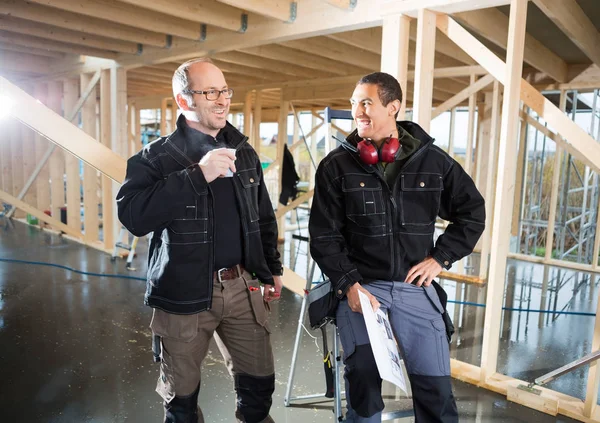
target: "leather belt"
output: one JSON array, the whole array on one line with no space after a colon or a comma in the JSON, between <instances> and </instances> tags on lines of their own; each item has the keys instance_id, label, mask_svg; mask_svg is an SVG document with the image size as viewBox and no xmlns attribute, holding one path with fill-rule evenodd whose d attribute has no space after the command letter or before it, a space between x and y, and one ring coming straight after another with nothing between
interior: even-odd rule
<instances>
[{"instance_id":1,"label":"leather belt","mask_svg":"<svg viewBox=\"0 0 600 423\"><path fill-rule=\"evenodd\" d=\"M237 279L237 278L241 277L244 269L243 265L236 265L229 268L222 268L214 272L215 278L220 282L227 280Z\"/></svg>"}]
</instances>

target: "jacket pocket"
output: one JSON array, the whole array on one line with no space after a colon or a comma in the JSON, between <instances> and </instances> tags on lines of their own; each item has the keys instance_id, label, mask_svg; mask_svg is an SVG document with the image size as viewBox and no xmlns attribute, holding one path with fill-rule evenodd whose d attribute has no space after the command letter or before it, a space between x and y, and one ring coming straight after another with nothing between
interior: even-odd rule
<instances>
[{"instance_id":1,"label":"jacket pocket","mask_svg":"<svg viewBox=\"0 0 600 423\"><path fill-rule=\"evenodd\" d=\"M258 193L260 182L259 176L255 168L248 169L240 170L237 173L243 189L243 194L248 206L248 208L250 215L250 221L255 222L259 220L258 205Z\"/></svg>"},{"instance_id":2,"label":"jacket pocket","mask_svg":"<svg viewBox=\"0 0 600 423\"><path fill-rule=\"evenodd\" d=\"M349 174L344 177L342 181L342 190L344 193L347 219L354 223L357 227L385 227L385 210L382 193L382 187L380 181L371 175L361 174Z\"/></svg>"},{"instance_id":3,"label":"jacket pocket","mask_svg":"<svg viewBox=\"0 0 600 423\"><path fill-rule=\"evenodd\" d=\"M163 232L163 241L172 245L183 245L188 244L203 243L208 241L208 203L207 192L202 195L196 196L193 202L185 206L177 213L178 217L172 220L168 227L168 231Z\"/></svg>"},{"instance_id":4,"label":"jacket pocket","mask_svg":"<svg viewBox=\"0 0 600 423\"><path fill-rule=\"evenodd\" d=\"M401 175L400 196L400 203L402 224L406 225L425 226L432 225L435 221L439 212L441 193L443 189L443 180L441 174L433 173L405 173Z\"/></svg>"}]
</instances>

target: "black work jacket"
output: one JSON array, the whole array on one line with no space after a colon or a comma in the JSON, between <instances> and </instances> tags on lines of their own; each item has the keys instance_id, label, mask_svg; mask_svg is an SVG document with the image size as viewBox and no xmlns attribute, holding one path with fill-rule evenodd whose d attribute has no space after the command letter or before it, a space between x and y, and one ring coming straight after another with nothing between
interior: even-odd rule
<instances>
[{"instance_id":1,"label":"black work jacket","mask_svg":"<svg viewBox=\"0 0 600 423\"><path fill-rule=\"evenodd\" d=\"M405 158L391 189L378 166L364 164L352 147L360 140L355 130L346 140L351 146L339 146L324 158L317 169L315 191L309 225L311 254L327 277L332 281L338 297L342 298L350 286L356 282L368 282L374 280L404 281L409 269L430 255L448 270L454 262L471 253L484 229L485 217L484 200L471 179L457 162L441 149L433 145L433 139L417 124L408 121L398 122L399 133L420 140L418 149ZM438 216L452 222L434 244L435 221Z\"/></svg>"},{"instance_id":2,"label":"black work jacket","mask_svg":"<svg viewBox=\"0 0 600 423\"><path fill-rule=\"evenodd\" d=\"M149 144L128 160L126 178L118 194L117 200L119 220L134 235L140 237L153 232L149 250L147 281L145 304L176 314L192 314L211 308L214 265L214 238L219 235L214 233L214 213L211 186L205 179L198 163L207 152L216 147L190 142L181 127L184 117L180 116L176 131ZM277 244L277 224L271 202L264 184L261 163L254 149L246 142L247 138L228 122L218 135L226 141L226 147L236 149L236 171L233 177L234 190L242 221L244 266L263 283L273 284L273 275L283 274Z\"/></svg>"}]
</instances>

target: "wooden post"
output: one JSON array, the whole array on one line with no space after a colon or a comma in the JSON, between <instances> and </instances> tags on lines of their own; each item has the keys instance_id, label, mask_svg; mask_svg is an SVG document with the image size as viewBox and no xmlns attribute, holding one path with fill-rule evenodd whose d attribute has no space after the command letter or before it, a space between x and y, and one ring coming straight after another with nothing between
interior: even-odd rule
<instances>
[{"instance_id":1,"label":"wooden post","mask_svg":"<svg viewBox=\"0 0 600 423\"><path fill-rule=\"evenodd\" d=\"M98 174L96 170L87 164L83 163L83 192L84 214L84 231L85 229L84 239L87 244L99 240L99 229L98 206L99 202L97 190L97 184ZM96 137L96 95L90 95L83 105L81 112L82 114L82 128L89 136ZM83 92L91 79L91 74L81 74L80 81L81 92Z\"/></svg>"},{"instance_id":2,"label":"wooden post","mask_svg":"<svg viewBox=\"0 0 600 423\"><path fill-rule=\"evenodd\" d=\"M314 131L310 138L310 149L313 159L317 165L319 161L317 156L318 152L317 146L318 140L317 131ZM315 183L315 179L316 169L313 168L312 161L310 164L310 169L309 176L310 174L309 183L309 190L314 189ZM311 117L311 132L317 125L317 117L313 114Z\"/></svg>"},{"instance_id":3,"label":"wooden post","mask_svg":"<svg viewBox=\"0 0 600 423\"><path fill-rule=\"evenodd\" d=\"M4 142L0 142L0 159L2 174L2 190L10 194L14 194L13 187L13 173L12 150L12 144L11 140L13 136L16 127L20 123L15 119L7 119L6 124L6 137Z\"/></svg>"},{"instance_id":4,"label":"wooden post","mask_svg":"<svg viewBox=\"0 0 600 423\"><path fill-rule=\"evenodd\" d=\"M171 99L171 123L170 132L176 131L175 130L177 125L176 124L178 116L177 114L178 110L178 106L176 101L174 100L176 99ZM140 131L137 131L138 137L140 136ZM139 121L139 109L138 111L138 123Z\"/></svg>"},{"instance_id":5,"label":"wooden post","mask_svg":"<svg viewBox=\"0 0 600 423\"><path fill-rule=\"evenodd\" d=\"M593 415L597 405L600 380L600 368L597 360L591 363L588 374L586 395L583 414L587 417L591 417ZM591 349L591 353L600 349L600 313L596 312L594 331ZM595 286L597 275L592 274L590 283L592 287ZM599 297L597 301L600 301L600 289L599 292ZM595 262L597 262L597 256L595 256ZM598 239L598 234L595 238Z\"/></svg>"},{"instance_id":6,"label":"wooden post","mask_svg":"<svg viewBox=\"0 0 600 423\"><path fill-rule=\"evenodd\" d=\"M469 96L468 108L468 125L467 142L465 158L465 171L472 177L473 145L474 127L475 119L476 91ZM475 84L476 80L476 76L472 73L470 76L470 85Z\"/></svg>"},{"instance_id":7,"label":"wooden post","mask_svg":"<svg viewBox=\"0 0 600 423\"><path fill-rule=\"evenodd\" d=\"M81 182L79 170L80 160L68 151L65 151L66 182L67 214L67 226L79 233L81 232L81 214L80 210L81 204ZM78 99L78 90L79 82L76 80L68 79L63 81L64 105L65 118L74 108Z\"/></svg>"},{"instance_id":8,"label":"wooden post","mask_svg":"<svg viewBox=\"0 0 600 423\"><path fill-rule=\"evenodd\" d=\"M21 125L21 141L23 152L23 159L20 164L22 169L24 179L22 188L26 188L26 183L30 177L36 170L36 153L34 132L28 127L24 125ZM33 207L37 207L37 189L29 189L22 200ZM46 149L40 153L43 155Z\"/></svg>"},{"instance_id":9,"label":"wooden post","mask_svg":"<svg viewBox=\"0 0 600 423\"><path fill-rule=\"evenodd\" d=\"M514 185L516 177L516 144L518 133L518 120L520 104L520 89L522 72L527 5L527 0L512 0L510 10L509 33L507 48L507 60L502 112L502 120L497 169L498 173L495 188L494 215L491 237L494 241L491 247L490 266L486 306L480 380L484 383L496 372L497 366L503 298L505 283L507 256L509 251L510 233L510 220L514 197Z\"/></svg>"},{"instance_id":10,"label":"wooden post","mask_svg":"<svg viewBox=\"0 0 600 423\"><path fill-rule=\"evenodd\" d=\"M126 109L127 99L126 72L123 67L113 66L110 70L110 99L111 103L110 110L111 116L110 120L111 126L111 149L122 157L126 159L127 151L127 118ZM121 241L128 242L128 239L116 240L121 225L117 220L116 203L114 200L119 189L119 184L113 181L112 184L112 195L111 193L114 221L114 237L116 241Z\"/></svg>"},{"instance_id":11,"label":"wooden post","mask_svg":"<svg viewBox=\"0 0 600 423\"><path fill-rule=\"evenodd\" d=\"M558 202L558 193L560 185L560 178L562 159L562 147L556 142L555 154L553 168L552 186L549 210L549 214L547 230L546 243L545 260L548 261L552 258L557 208ZM565 90L561 90L559 105L560 109L564 112L566 111L567 95ZM527 123L523 122L524 126ZM599 238L596 235L596 240Z\"/></svg>"},{"instance_id":12,"label":"wooden post","mask_svg":"<svg viewBox=\"0 0 600 423\"><path fill-rule=\"evenodd\" d=\"M410 18L404 15L395 15L383 17L382 40L381 47L382 51L381 58L381 71L393 75L399 82L403 93L402 102L402 106L398 117L398 121L404 118L406 106L408 62L410 24Z\"/></svg>"},{"instance_id":13,"label":"wooden post","mask_svg":"<svg viewBox=\"0 0 600 423\"><path fill-rule=\"evenodd\" d=\"M251 127L252 125L252 91L248 91L245 96L244 106L243 111L243 133L250 138L250 143L254 148L254 143L252 138L253 132Z\"/></svg>"},{"instance_id":14,"label":"wooden post","mask_svg":"<svg viewBox=\"0 0 600 423\"><path fill-rule=\"evenodd\" d=\"M489 255L491 248L491 224L494 220L495 216L493 207L495 195L494 190L494 176L496 172L496 157L498 133L498 129L500 118L499 114L500 110L499 88L499 84L496 80L493 85L492 104L490 134L488 142L485 148L486 154L482 155L485 159L486 169L485 178L483 184L483 190L486 208L486 228L482 236L479 275L480 278L486 278L488 274Z\"/></svg>"},{"instance_id":15,"label":"wooden post","mask_svg":"<svg viewBox=\"0 0 600 423\"><path fill-rule=\"evenodd\" d=\"M413 120L417 123L427 132L429 132L432 113L433 89L433 80L436 26L436 16L434 12L424 9L420 9L418 13L415 65L415 74L413 104Z\"/></svg>"},{"instance_id":16,"label":"wooden post","mask_svg":"<svg viewBox=\"0 0 600 423\"><path fill-rule=\"evenodd\" d=\"M167 106L168 98L163 98L161 101L161 110L160 114L161 118L160 123L160 136L164 136L168 133L167 128Z\"/></svg>"},{"instance_id":17,"label":"wooden post","mask_svg":"<svg viewBox=\"0 0 600 423\"><path fill-rule=\"evenodd\" d=\"M106 176L102 174L102 211L104 249L110 249L114 248L115 240L115 217L114 208L115 198L113 197L112 180ZM108 69L102 71L100 83L100 142L107 147L111 149L111 71Z\"/></svg>"},{"instance_id":18,"label":"wooden post","mask_svg":"<svg viewBox=\"0 0 600 423\"><path fill-rule=\"evenodd\" d=\"M449 137L448 150L448 154L453 157L454 155L454 138L455 128L456 112L456 108L452 108L451 110L449 128Z\"/></svg>"},{"instance_id":19,"label":"wooden post","mask_svg":"<svg viewBox=\"0 0 600 423\"><path fill-rule=\"evenodd\" d=\"M260 90L257 89L255 97L254 112L252 128L252 134L253 144L254 148L259 156L260 157L261 138L260 137L260 129L262 110L262 94Z\"/></svg>"},{"instance_id":20,"label":"wooden post","mask_svg":"<svg viewBox=\"0 0 600 423\"><path fill-rule=\"evenodd\" d=\"M61 208L65 206L65 189L64 185L65 165L65 153L60 149L55 149L49 160L49 171L51 183L51 214L56 220L60 221L61 217ZM48 107L58 114L62 115L61 105L62 93L61 83L57 81L50 81L48 84Z\"/></svg>"},{"instance_id":21,"label":"wooden post","mask_svg":"<svg viewBox=\"0 0 600 423\"><path fill-rule=\"evenodd\" d=\"M36 183L37 208L42 211L50 210L50 176L48 163L39 172ZM34 135L35 139L36 164L41 162L48 147L48 141L42 136L37 131ZM47 84L37 83L34 89L34 97L44 104L48 106L48 88Z\"/></svg>"},{"instance_id":22,"label":"wooden post","mask_svg":"<svg viewBox=\"0 0 600 423\"><path fill-rule=\"evenodd\" d=\"M517 156L517 170L514 201L515 206L513 209L511 236L519 236L519 231L521 215L524 198L526 182L525 180L527 156L527 131L528 125L526 121L520 120L519 148ZM527 109L525 105L522 110L525 114Z\"/></svg>"},{"instance_id":23,"label":"wooden post","mask_svg":"<svg viewBox=\"0 0 600 423\"><path fill-rule=\"evenodd\" d=\"M282 186L282 182L284 147L287 143L288 138L287 131L287 126L289 107L289 102L282 100L280 104L280 109L278 122L277 153L276 160L278 168L278 199ZM278 241L283 243L285 235L285 215L282 215L278 220ZM277 208L284 207L278 203Z\"/></svg>"}]
</instances>

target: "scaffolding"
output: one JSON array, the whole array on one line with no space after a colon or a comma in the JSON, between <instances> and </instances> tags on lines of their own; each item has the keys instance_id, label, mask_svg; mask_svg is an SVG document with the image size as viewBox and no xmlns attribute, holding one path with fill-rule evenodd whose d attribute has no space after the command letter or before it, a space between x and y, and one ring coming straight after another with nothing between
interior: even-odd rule
<instances>
[{"instance_id":1,"label":"scaffolding","mask_svg":"<svg viewBox=\"0 0 600 423\"><path fill-rule=\"evenodd\" d=\"M553 248L551 256L557 259L589 264L594 260L593 254L600 190L598 174L574 158L570 154L566 154L559 169L560 173ZM519 252L529 255L544 255L548 228L550 196L547 191L550 172L558 169L551 169L556 151L552 140L549 144L547 134L528 124L525 140L526 152L521 159L523 163L524 182L518 239ZM573 90L567 91L567 112L573 121L584 125L576 120L586 114L590 114L588 132L595 140L600 140L600 93L597 88L591 94L591 102L586 94ZM538 122L546 126L534 112L528 113ZM546 97L556 96L557 92L543 92Z\"/></svg>"}]
</instances>

